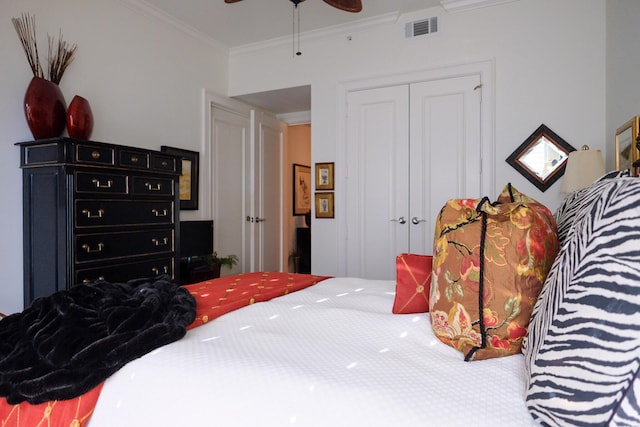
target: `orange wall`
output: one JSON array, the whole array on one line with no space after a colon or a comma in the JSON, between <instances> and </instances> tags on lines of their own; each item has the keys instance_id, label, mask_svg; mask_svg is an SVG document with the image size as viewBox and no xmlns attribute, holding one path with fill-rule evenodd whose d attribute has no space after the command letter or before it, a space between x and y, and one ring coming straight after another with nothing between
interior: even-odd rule
<instances>
[{"instance_id":1,"label":"orange wall","mask_svg":"<svg viewBox=\"0 0 640 427\"><path fill-rule=\"evenodd\" d=\"M290 272L294 272L294 267L292 262L289 258L289 254L295 250L295 228L298 226L304 226L304 220L302 216L292 216L293 206L293 164L298 164L311 166L311 127L308 123L301 125L288 126L287 132L285 153L284 208L284 222L285 236L283 248L286 261L289 260L285 269Z\"/></svg>"}]
</instances>

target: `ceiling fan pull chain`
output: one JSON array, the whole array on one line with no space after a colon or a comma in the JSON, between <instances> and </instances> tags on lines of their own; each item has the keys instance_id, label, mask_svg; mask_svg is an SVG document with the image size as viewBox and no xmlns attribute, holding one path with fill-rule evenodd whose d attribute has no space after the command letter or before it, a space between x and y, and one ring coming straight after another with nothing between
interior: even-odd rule
<instances>
[{"instance_id":1,"label":"ceiling fan pull chain","mask_svg":"<svg viewBox=\"0 0 640 427\"><path fill-rule=\"evenodd\" d=\"M298 7L300 2L305 0L290 0L294 6L293 10L292 27L293 25L292 32L292 48L293 54L299 56L302 54L300 50L300 10ZM297 12L297 32L296 29L296 10ZM297 51L296 48L296 35L297 37Z\"/></svg>"},{"instance_id":2,"label":"ceiling fan pull chain","mask_svg":"<svg viewBox=\"0 0 640 427\"><path fill-rule=\"evenodd\" d=\"M298 48L296 54L298 56L300 56L302 54L300 50L300 9L297 4L296 7L298 14L297 19L298 23L297 28L297 42Z\"/></svg>"}]
</instances>

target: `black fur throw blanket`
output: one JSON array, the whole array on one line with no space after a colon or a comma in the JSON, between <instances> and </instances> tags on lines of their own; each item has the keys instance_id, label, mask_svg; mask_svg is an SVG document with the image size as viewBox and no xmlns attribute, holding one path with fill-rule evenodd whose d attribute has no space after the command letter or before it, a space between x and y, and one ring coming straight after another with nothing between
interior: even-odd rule
<instances>
[{"instance_id":1,"label":"black fur throw blanket","mask_svg":"<svg viewBox=\"0 0 640 427\"><path fill-rule=\"evenodd\" d=\"M54 400L66 400L82 395L101 383L125 364L161 346L179 339L185 335L187 326L195 320L195 301L188 291L174 283L166 276L150 280L146 279L120 284L98 282L88 285L79 285L36 300L25 310L0 320L0 397L5 397L10 405L26 401L33 404Z\"/></svg>"}]
</instances>

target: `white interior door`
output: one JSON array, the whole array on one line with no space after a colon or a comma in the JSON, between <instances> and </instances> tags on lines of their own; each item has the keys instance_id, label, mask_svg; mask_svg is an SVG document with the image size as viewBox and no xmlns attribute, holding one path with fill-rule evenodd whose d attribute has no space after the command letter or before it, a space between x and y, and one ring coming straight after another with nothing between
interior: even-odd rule
<instances>
[{"instance_id":1,"label":"white interior door","mask_svg":"<svg viewBox=\"0 0 640 427\"><path fill-rule=\"evenodd\" d=\"M347 276L374 278L388 278L390 274L388 262L408 247L408 224L409 172L408 168L409 146L409 85L354 91L348 94L347 153L347 250Z\"/></svg>"},{"instance_id":2,"label":"white interior door","mask_svg":"<svg viewBox=\"0 0 640 427\"><path fill-rule=\"evenodd\" d=\"M479 84L479 76L446 79L350 92L347 96L347 186L346 215L347 275L378 279L393 279L395 275L395 257L402 252L432 254L434 222L439 210L448 198L478 197L481 185L480 130L480 94L473 89Z\"/></svg>"},{"instance_id":3,"label":"white interior door","mask_svg":"<svg viewBox=\"0 0 640 427\"><path fill-rule=\"evenodd\" d=\"M283 235L283 136L278 122L275 118L258 112L256 123L257 136L256 153L256 207L255 212L254 235L256 240L254 262L255 271L283 271L283 256L282 251Z\"/></svg>"},{"instance_id":4,"label":"white interior door","mask_svg":"<svg viewBox=\"0 0 640 427\"><path fill-rule=\"evenodd\" d=\"M448 199L468 197L481 197L481 186L480 93L477 89L480 82L479 74L462 77L410 84L410 144L409 167L410 173L409 190L409 239L408 252L420 254L432 254L435 221L440 210Z\"/></svg>"},{"instance_id":5,"label":"white interior door","mask_svg":"<svg viewBox=\"0 0 640 427\"><path fill-rule=\"evenodd\" d=\"M224 270L224 275L248 270L251 250L249 243L249 237L245 231L245 226L247 213L246 202L247 197L246 176L248 172L246 161L246 154L249 150L250 140L250 117L215 107L211 109L211 155L212 181L212 215L214 222L214 249L221 255L235 254L239 256L240 262L232 271Z\"/></svg>"}]
</instances>

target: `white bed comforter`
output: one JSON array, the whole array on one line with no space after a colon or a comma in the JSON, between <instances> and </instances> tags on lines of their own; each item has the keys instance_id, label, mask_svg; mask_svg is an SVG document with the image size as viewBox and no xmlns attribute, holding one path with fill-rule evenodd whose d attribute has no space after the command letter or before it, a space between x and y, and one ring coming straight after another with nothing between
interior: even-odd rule
<instances>
[{"instance_id":1,"label":"white bed comforter","mask_svg":"<svg viewBox=\"0 0 640 427\"><path fill-rule=\"evenodd\" d=\"M464 362L462 354L440 342L433 334L427 314L409 315L392 315L395 282L347 278L333 278L289 295L238 310L192 330L181 340L158 349L127 365L106 381L89 427L164 426L351 426L536 426L526 410L523 359L521 355L483 361Z\"/></svg>"}]
</instances>

